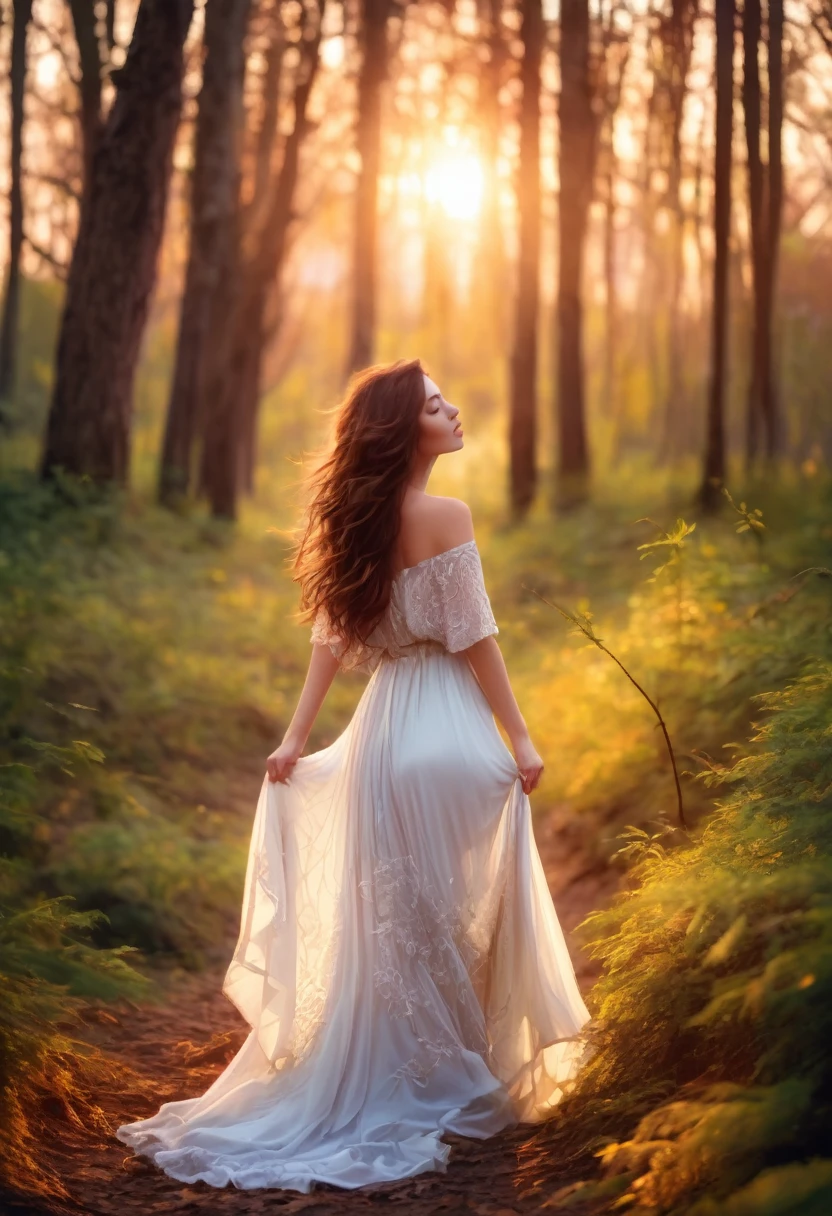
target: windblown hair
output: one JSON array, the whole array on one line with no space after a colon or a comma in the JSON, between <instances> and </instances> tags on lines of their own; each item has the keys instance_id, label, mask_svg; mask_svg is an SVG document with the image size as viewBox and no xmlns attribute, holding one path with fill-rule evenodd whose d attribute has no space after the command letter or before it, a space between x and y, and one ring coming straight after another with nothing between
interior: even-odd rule
<instances>
[{"instance_id":1,"label":"windblown hair","mask_svg":"<svg viewBox=\"0 0 832 1216\"><path fill-rule=\"evenodd\" d=\"M336 413L333 447L309 477L310 498L304 529L293 558L293 579L301 586L300 609L312 621L323 608L333 632L349 646L364 642L387 608L392 587L394 550L399 530L401 507L418 441L420 414L425 402L424 370L419 359L372 367L356 375Z\"/></svg>"}]
</instances>

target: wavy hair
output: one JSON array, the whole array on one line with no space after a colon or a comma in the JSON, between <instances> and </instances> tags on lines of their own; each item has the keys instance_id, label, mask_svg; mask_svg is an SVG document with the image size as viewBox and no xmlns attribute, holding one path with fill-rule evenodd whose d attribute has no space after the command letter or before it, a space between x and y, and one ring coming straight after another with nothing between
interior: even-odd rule
<instances>
[{"instance_id":1,"label":"wavy hair","mask_svg":"<svg viewBox=\"0 0 832 1216\"><path fill-rule=\"evenodd\" d=\"M419 416L425 403L424 369L419 359L371 367L352 378L343 402L336 409L333 445L308 479L310 495L305 524L292 561L293 580L301 585L300 609L310 621L324 608L333 631L349 646L363 642L383 615L389 601L394 574L392 566L403 498L418 442Z\"/></svg>"}]
</instances>

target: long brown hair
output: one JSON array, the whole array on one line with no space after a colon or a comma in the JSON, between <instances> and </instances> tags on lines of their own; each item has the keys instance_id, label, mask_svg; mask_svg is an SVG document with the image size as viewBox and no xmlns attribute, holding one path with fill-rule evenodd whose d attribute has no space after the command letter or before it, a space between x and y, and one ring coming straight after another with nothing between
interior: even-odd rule
<instances>
[{"instance_id":1,"label":"long brown hair","mask_svg":"<svg viewBox=\"0 0 832 1216\"><path fill-rule=\"evenodd\" d=\"M305 526L293 560L293 580L301 585L301 609L311 621L323 607L334 631L349 645L364 641L387 607L393 579L393 555L399 528L401 507L418 440L420 414L425 403L424 370L419 359L369 367L350 381L345 399L336 410L333 447L309 477L310 498Z\"/></svg>"}]
</instances>

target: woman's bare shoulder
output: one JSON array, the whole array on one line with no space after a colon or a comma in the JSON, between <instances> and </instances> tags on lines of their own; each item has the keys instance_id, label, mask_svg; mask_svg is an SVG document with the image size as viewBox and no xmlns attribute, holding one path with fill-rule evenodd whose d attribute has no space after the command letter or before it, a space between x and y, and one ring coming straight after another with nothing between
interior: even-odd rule
<instances>
[{"instance_id":1,"label":"woman's bare shoulder","mask_svg":"<svg viewBox=\"0 0 832 1216\"><path fill-rule=\"evenodd\" d=\"M472 511L462 499L421 494L407 497L402 508L400 529L398 541L399 567L414 565L441 552L474 539Z\"/></svg>"}]
</instances>

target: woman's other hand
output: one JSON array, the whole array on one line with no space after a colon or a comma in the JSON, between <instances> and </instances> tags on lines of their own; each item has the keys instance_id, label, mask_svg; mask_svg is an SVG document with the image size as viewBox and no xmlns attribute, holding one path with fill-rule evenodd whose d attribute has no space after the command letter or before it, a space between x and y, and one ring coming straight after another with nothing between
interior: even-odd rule
<instances>
[{"instance_id":1,"label":"woman's other hand","mask_svg":"<svg viewBox=\"0 0 832 1216\"><path fill-rule=\"evenodd\" d=\"M529 737L525 736L514 744L514 753L524 792L529 795L538 785L544 768L542 760L533 745Z\"/></svg>"},{"instance_id":2,"label":"woman's other hand","mask_svg":"<svg viewBox=\"0 0 832 1216\"><path fill-rule=\"evenodd\" d=\"M280 782L285 784L302 752L302 745L290 738L286 738L269 756L267 760L267 769L269 780L273 783Z\"/></svg>"}]
</instances>

